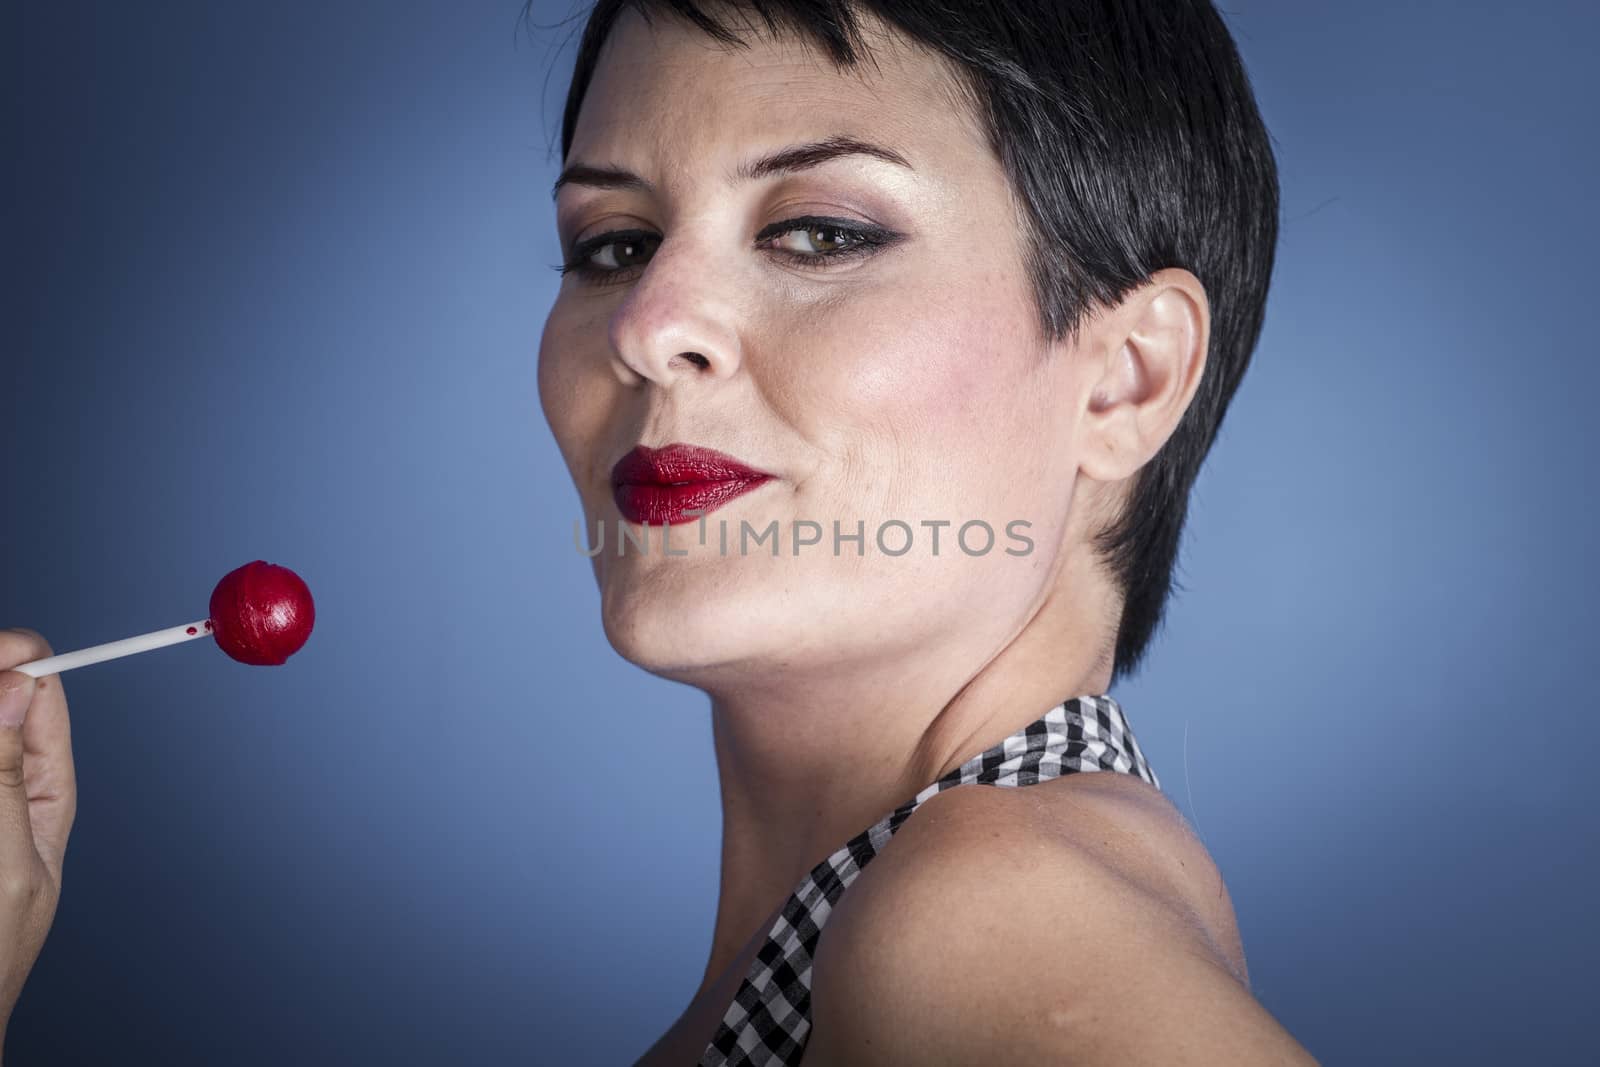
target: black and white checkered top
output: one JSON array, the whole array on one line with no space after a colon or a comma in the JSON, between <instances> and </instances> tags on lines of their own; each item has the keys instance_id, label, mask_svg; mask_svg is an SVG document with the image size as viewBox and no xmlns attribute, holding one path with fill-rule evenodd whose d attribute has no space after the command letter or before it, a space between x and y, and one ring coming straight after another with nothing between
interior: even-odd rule
<instances>
[{"instance_id":1,"label":"black and white checkered top","mask_svg":"<svg viewBox=\"0 0 1600 1067\"><path fill-rule=\"evenodd\" d=\"M811 1028L810 996L813 958L823 926L845 890L921 804L939 791L968 784L1027 786L1072 772L1108 770L1134 774L1160 789L1159 781L1148 765L1117 702L1108 695L1072 697L982 753L971 758L846 843L808 873L788 899L760 949L716 1033L699 1062L699 1067L734 1065L798 1065Z\"/></svg>"}]
</instances>

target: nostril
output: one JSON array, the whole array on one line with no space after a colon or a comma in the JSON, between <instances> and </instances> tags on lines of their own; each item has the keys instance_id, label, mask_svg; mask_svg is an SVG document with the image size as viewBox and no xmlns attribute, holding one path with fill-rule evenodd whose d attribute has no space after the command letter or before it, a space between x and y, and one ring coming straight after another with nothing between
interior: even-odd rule
<instances>
[{"instance_id":1,"label":"nostril","mask_svg":"<svg viewBox=\"0 0 1600 1067\"><path fill-rule=\"evenodd\" d=\"M685 353L684 357L692 362L701 369L705 369L709 364L708 359L699 353Z\"/></svg>"}]
</instances>

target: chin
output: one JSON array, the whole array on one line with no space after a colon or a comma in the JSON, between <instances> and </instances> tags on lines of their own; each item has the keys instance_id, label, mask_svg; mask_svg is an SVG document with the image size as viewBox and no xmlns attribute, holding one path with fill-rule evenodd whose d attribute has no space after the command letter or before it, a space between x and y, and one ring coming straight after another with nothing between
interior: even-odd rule
<instances>
[{"instance_id":1,"label":"chin","mask_svg":"<svg viewBox=\"0 0 1600 1067\"><path fill-rule=\"evenodd\" d=\"M625 659L644 670L668 677L678 677L725 665L756 660L782 650L783 619L774 616L772 596L764 594L760 583L730 582L727 574L708 573L705 568L678 565L645 569L614 569L601 578L601 608L603 628L610 644Z\"/></svg>"}]
</instances>

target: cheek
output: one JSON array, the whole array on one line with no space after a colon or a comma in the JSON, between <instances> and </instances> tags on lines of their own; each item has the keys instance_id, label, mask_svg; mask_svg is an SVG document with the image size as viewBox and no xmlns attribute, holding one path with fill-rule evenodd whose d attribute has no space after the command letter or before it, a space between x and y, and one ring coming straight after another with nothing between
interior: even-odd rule
<instances>
[{"instance_id":1,"label":"cheek","mask_svg":"<svg viewBox=\"0 0 1600 1067\"><path fill-rule=\"evenodd\" d=\"M1014 388L1022 372L1025 341L1016 327L1023 315L1003 273L969 267L964 273L947 263L937 274L921 276L919 283L902 285L872 316L872 320L846 336L862 339L848 365L851 393L861 411L901 423L907 430L922 422L968 425L993 418L1007 390Z\"/></svg>"},{"instance_id":2,"label":"cheek","mask_svg":"<svg viewBox=\"0 0 1600 1067\"><path fill-rule=\"evenodd\" d=\"M846 332L850 346L834 345L830 364L838 370L816 378L827 395L818 398L817 410L828 412L844 445L863 450L863 460L874 469L893 464L898 475L936 466L941 477L957 476L963 466L986 477L997 451L1034 432L1028 394L1029 339L1012 324L1021 319L1006 314L1000 298L985 304L979 291L925 290L899 302L870 326Z\"/></svg>"},{"instance_id":3,"label":"cheek","mask_svg":"<svg viewBox=\"0 0 1600 1067\"><path fill-rule=\"evenodd\" d=\"M554 433L560 438L558 426L566 409L573 387L571 379L572 357L572 345L576 339L573 331L562 324L559 309L555 309L547 319L541 336L537 364L537 382L542 409Z\"/></svg>"},{"instance_id":4,"label":"cheek","mask_svg":"<svg viewBox=\"0 0 1600 1067\"><path fill-rule=\"evenodd\" d=\"M589 326L563 320L558 308L547 321L541 339L537 367L537 382L541 407L551 431L570 466L576 457L585 453L602 428L608 403L604 361L585 352L583 345ZM574 466L573 472L575 479L581 473Z\"/></svg>"}]
</instances>

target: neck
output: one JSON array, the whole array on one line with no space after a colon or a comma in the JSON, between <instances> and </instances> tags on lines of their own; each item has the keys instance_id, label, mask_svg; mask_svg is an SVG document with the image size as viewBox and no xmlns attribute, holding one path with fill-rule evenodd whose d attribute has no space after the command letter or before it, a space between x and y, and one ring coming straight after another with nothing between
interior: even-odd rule
<instances>
[{"instance_id":1,"label":"neck","mask_svg":"<svg viewBox=\"0 0 1600 1067\"><path fill-rule=\"evenodd\" d=\"M711 953L700 991L711 987L803 877L835 849L935 781L1072 696L1102 694L1110 682L1110 639L1103 628L1107 613L1095 609L1114 602L1093 575L1057 583L1021 624L997 633L987 621L973 618L939 647L923 646L868 662L832 663L826 668L768 665L756 674L702 686L712 697L713 732L723 811L720 893ZM1110 635L1116 634L1113 605Z\"/></svg>"}]
</instances>

